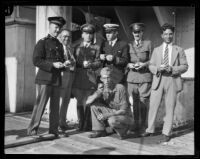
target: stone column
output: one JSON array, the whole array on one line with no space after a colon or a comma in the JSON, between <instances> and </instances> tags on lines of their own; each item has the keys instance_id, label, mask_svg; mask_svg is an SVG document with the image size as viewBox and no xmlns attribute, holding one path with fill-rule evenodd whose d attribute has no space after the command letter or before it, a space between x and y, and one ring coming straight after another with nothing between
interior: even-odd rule
<instances>
[{"instance_id":1,"label":"stone column","mask_svg":"<svg viewBox=\"0 0 200 159\"><path fill-rule=\"evenodd\" d=\"M49 32L49 24L48 17L55 16L62 16L66 21L66 26L70 29L71 18L72 8L71 6L37 6L36 9L36 44L37 42L37 41L46 36ZM46 109L47 114L49 111L49 100ZM38 94L38 90L36 90L36 95ZM36 70L36 74L38 70L38 68L37 67ZM38 89L37 87L36 89Z\"/></svg>"}]
</instances>

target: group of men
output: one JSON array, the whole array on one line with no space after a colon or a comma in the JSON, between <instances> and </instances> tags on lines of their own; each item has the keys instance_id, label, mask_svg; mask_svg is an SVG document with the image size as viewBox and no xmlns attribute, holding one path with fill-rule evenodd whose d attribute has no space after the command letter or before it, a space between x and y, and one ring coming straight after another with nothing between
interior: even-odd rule
<instances>
[{"instance_id":1,"label":"group of men","mask_svg":"<svg viewBox=\"0 0 200 159\"><path fill-rule=\"evenodd\" d=\"M117 133L121 139L127 138L131 131L137 132L142 137L153 135L155 131L155 120L161 101L163 94L165 95L165 101L166 115L162 133L165 141L169 141L171 132L177 93L182 90L181 74L187 71L188 66L185 54L183 49L173 44L174 28L172 25L166 23L161 28L162 45L153 50L151 41L142 39L145 27L143 23L132 23L130 27L134 40L128 43L119 39L119 24L104 24L105 35L107 40L100 47L95 41L95 26L91 24L85 24L81 26L82 36L82 41L72 48L70 44L71 31L62 27L67 22L61 17L49 17L49 32L48 36L38 41L35 47L33 55L33 64L39 68L35 82L38 86L38 94L27 133L29 135L36 135L38 130L43 113L48 100L50 99L49 128L49 133L54 134L57 138L59 134L58 128L64 131L68 129L66 121L66 115L69 101L72 94L77 100L78 131L94 131L88 136L91 138L102 137L108 135L107 127L111 128L112 131ZM129 100L131 96L133 100L132 104L133 110L132 112Z\"/></svg>"}]
</instances>

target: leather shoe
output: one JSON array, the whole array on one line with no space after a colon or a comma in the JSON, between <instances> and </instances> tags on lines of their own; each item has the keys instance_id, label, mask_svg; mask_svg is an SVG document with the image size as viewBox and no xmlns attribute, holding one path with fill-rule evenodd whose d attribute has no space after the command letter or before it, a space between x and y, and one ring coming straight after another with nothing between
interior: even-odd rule
<instances>
[{"instance_id":1,"label":"leather shoe","mask_svg":"<svg viewBox=\"0 0 200 159\"><path fill-rule=\"evenodd\" d=\"M59 128L61 131L65 131L69 129L70 128L66 125L60 125Z\"/></svg>"},{"instance_id":2,"label":"leather shoe","mask_svg":"<svg viewBox=\"0 0 200 159\"><path fill-rule=\"evenodd\" d=\"M153 133L146 132L142 134L141 133L141 137L145 137L152 136L155 134Z\"/></svg>"},{"instance_id":3,"label":"leather shoe","mask_svg":"<svg viewBox=\"0 0 200 159\"><path fill-rule=\"evenodd\" d=\"M28 137L29 136L33 136L37 135L37 130L33 129L33 130L28 129L27 132Z\"/></svg>"},{"instance_id":4,"label":"leather shoe","mask_svg":"<svg viewBox=\"0 0 200 159\"><path fill-rule=\"evenodd\" d=\"M89 135L89 136L87 137L92 138L105 137L106 136L106 132L104 131L95 131L95 133Z\"/></svg>"},{"instance_id":5,"label":"leather shoe","mask_svg":"<svg viewBox=\"0 0 200 159\"><path fill-rule=\"evenodd\" d=\"M171 137L163 134L163 140L161 141L166 142L170 141Z\"/></svg>"}]
</instances>

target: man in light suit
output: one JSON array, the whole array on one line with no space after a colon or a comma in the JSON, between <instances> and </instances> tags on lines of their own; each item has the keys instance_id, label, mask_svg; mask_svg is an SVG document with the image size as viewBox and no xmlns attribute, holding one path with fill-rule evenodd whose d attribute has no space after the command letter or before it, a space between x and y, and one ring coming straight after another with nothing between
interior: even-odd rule
<instances>
[{"instance_id":1,"label":"man in light suit","mask_svg":"<svg viewBox=\"0 0 200 159\"><path fill-rule=\"evenodd\" d=\"M155 130L155 121L159 106L160 106L162 97L165 93L165 102L166 114L162 131L163 137L162 141L167 142L170 140L170 136L172 128L173 118L176 101L177 93L182 90L181 74L188 70L188 65L186 57L184 50L180 47L172 43L174 34L174 27L171 25L166 23L161 27L162 31L161 37L164 41L162 45L154 49L152 56L150 61L149 68L153 75L152 89L150 97L150 105L148 117L148 127L145 133L141 136L152 136Z\"/></svg>"}]
</instances>

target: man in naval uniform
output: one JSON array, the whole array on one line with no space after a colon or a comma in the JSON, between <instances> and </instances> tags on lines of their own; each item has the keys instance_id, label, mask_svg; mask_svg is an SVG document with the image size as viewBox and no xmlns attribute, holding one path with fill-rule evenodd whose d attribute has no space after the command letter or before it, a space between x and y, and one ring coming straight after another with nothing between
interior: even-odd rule
<instances>
[{"instance_id":1,"label":"man in naval uniform","mask_svg":"<svg viewBox=\"0 0 200 159\"><path fill-rule=\"evenodd\" d=\"M124 81L125 75L125 68L128 63L129 58L128 51L128 44L124 41L120 40L118 37L119 31L118 33L119 27L119 25L117 24L104 24L104 27L106 35L107 40L104 44L103 46L102 53L100 56L100 58L103 64L103 67L107 66L113 69L114 75L116 77L112 78L117 82L115 83L120 83L124 84L125 80Z\"/></svg>"}]
</instances>

